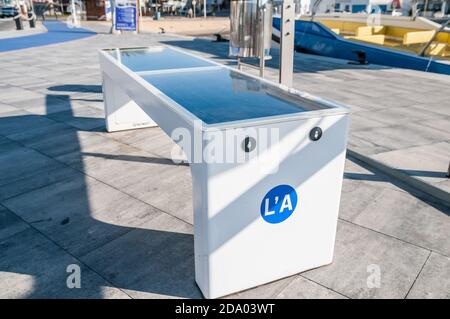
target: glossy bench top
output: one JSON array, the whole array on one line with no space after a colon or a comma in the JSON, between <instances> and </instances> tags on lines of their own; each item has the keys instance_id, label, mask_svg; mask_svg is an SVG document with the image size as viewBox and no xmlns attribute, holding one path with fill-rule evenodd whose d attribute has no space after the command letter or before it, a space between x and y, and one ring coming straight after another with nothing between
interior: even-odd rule
<instances>
[{"instance_id":1,"label":"glossy bench top","mask_svg":"<svg viewBox=\"0 0 450 319\"><path fill-rule=\"evenodd\" d=\"M153 49L149 48L125 49L118 49L106 50L112 56L120 63L124 65L134 72L150 71L174 69L185 68L203 67L214 66L215 64L206 61L180 52L169 48L157 48Z\"/></svg>"},{"instance_id":2,"label":"glossy bench top","mask_svg":"<svg viewBox=\"0 0 450 319\"><path fill-rule=\"evenodd\" d=\"M334 108L331 104L318 101L288 92L277 86L256 78L183 52L166 47L155 48L119 49L104 50L118 62L137 74L150 84L172 100L208 125L230 122L293 114Z\"/></svg>"}]
</instances>

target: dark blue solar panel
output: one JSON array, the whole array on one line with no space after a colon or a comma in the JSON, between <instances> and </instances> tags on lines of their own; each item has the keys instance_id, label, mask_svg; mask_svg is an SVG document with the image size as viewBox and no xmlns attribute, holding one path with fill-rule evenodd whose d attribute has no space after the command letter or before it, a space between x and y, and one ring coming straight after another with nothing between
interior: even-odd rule
<instances>
[{"instance_id":1,"label":"dark blue solar panel","mask_svg":"<svg viewBox=\"0 0 450 319\"><path fill-rule=\"evenodd\" d=\"M207 124L213 124L232 121L296 113L327 108L327 106L287 93L277 87L269 85L259 80L225 68L205 70L156 74L142 76L145 80Z\"/></svg>"},{"instance_id":2,"label":"dark blue solar panel","mask_svg":"<svg viewBox=\"0 0 450 319\"><path fill-rule=\"evenodd\" d=\"M130 49L114 50L108 51L111 55L131 70L135 72L148 71L162 70L182 68L205 67L215 65L213 64L201 59L167 48L148 49L142 48L144 49Z\"/></svg>"}]
</instances>

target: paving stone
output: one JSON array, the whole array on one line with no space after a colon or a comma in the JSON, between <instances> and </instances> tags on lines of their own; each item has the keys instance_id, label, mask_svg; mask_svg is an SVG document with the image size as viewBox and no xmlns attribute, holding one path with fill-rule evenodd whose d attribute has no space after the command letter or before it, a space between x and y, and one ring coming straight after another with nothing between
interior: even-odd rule
<instances>
[{"instance_id":1,"label":"paving stone","mask_svg":"<svg viewBox=\"0 0 450 319\"><path fill-rule=\"evenodd\" d=\"M402 172L431 184L447 180L447 172L450 160L450 142L441 142L428 145L397 150L389 152L379 153L373 156L373 158L382 162L390 167L396 168L402 171Z\"/></svg>"},{"instance_id":2,"label":"paving stone","mask_svg":"<svg viewBox=\"0 0 450 319\"><path fill-rule=\"evenodd\" d=\"M76 136L77 131L73 127L63 123L54 122L49 125L34 127L30 129L12 134L8 135L8 139L19 142L22 144L31 148L35 145L39 145L44 141L48 139L55 141L59 136L67 133L71 133ZM72 142L76 143L76 139Z\"/></svg>"},{"instance_id":3,"label":"paving stone","mask_svg":"<svg viewBox=\"0 0 450 319\"><path fill-rule=\"evenodd\" d=\"M18 217L2 206L0 206L0 241L3 239L25 230L29 228L29 225L24 222Z\"/></svg>"},{"instance_id":4,"label":"paving stone","mask_svg":"<svg viewBox=\"0 0 450 319\"><path fill-rule=\"evenodd\" d=\"M20 109L14 108L14 110L4 111L6 112L0 112L0 121L6 121L11 117L15 117L27 115L32 115L28 112Z\"/></svg>"},{"instance_id":5,"label":"paving stone","mask_svg":"<svg viewBox=\"0 0 450 319\"><path fill-rule=\"evenodd\" d=\"M2 103L4 103L8 104L23 101L29 100L41 97L42 95L43 94L36 93L28 90L22 89L16 88L18 87L14 87L10 89L9 88L7 93L3 93L2 96Z\"/></svg>"},{"instance_id":6,"label":"paving stone","mask_svg":"<svg viewBox=\"0 0 450 319\"><path fill-rule=\"evenodd\" d=\"M167 135L159 128L154 128L150 129L157 132L153 136L149 138L145 138L132 142L131 145L138 148L167 159L171 159L173 155L171 155L173 147L176 147L176 143Z\"/></svg>"},{"instance_id":7,"label":"paving stone","mask_svg":"<svg viewBox=\"0 0 450 319\"><path fill-rule=\"evenodd\" d=\"M73 162L79 163L82 158L82 152L88 149L94 145L99 145L106 144L110 141L108 139L93 132L76 131L75 129L67 129L56 135L48 135L43 137L41 141L36 141L29 145L32 147L42 153L43 153L69 165Z\"/></svg>"},{"instance_id":8,"label":"paving stone","mask_svg":"<svg viewBox=\"0 0 450 319\"><path fill-rule=\"evenodd\" d=\"M350 298L404 298L426 260L428 256L429 251L361 227L340 221L338 227L335 249L334 260L332 264L309 271L301 275ZM376 281L373 276L377 275L373 267L377 267L380 271L380 286L376 289Z\"/></svg>"},{"instance_id":9,"label":"paving stone","mask_svg":"<svg viewBox=\"0 0 450 319\"><path fill-rule=\"evenodd\" d=\"M450 257L440 255L432 252L420 274L410 292L407 298L425 299L423 298L442 299L450 299Z\"/></svg>"},{"instance_id":10,"label":"paving stone","mask_svg":"<svg viewBox=\"0 0 450 319\"><path fill-rule=\"evenodd\" d=\"M145 202L185 221L192 224L193 220L192 191L192 181L189 167L177 165L173 165L157 164L160 166L154 169L149 168L146 174L145 173L133 183L120 187L121 190ZM159 167L166 166L162 169Z\"/></svg>"},{"instance_id":11,"label":"paving stone","mask_svg":"<svg viewBox=\"0 0 450 319\"><path fill-rule=\"evenodd\" d=\"M148 140L150 146L152 144L149 140L155 139L163 134L164 134L160 128L156 127L151 127L153 128L148 128L132 130L128 130L115 132L103 132L102 135L120 142L125 144L132 145L143 140Z\"/></svg>"},{"instance_id":12,"label":"paving stone","mask_svg":"<svg viewBox=\"0 0 450 319\"><path fill-rule=\"evenodd\" d=\"M414 105L415 108L421 109L425 112L432 112L444 115L445 116L450 116L450 113L448 101L447 102L443 101L437 102L428 101L427 103L417 104Z\"/></svg>"},{"instance_id":13,"label":"paving stone","mask_svg":"<svg viewBox=\"0 0 450 319\"><path fill-rule=\"evenodd\" d=\"M396 185L404 186L397 183L399 182L382 173L351 157L347 157L345 162L344 173L344 177L343 192L346 192L354 190L359 186L374 186L380 188L387 188L394 189L398 191L402 191L403 190Z\"/></svg>"},{"instance_id":14,"label":"paving stone","mask_svg":"<svg viewBox=\"0 0 450 319\"><path fill-rule=\"evenodd\" d=\"M26 84L21 86L22 87L26 89L37 93L40 92L37 90L41 89L46 88L57 85L59 83L49 80L51 79L46 79L38 78L39 81L38 82Z\"/></svg>"},{"instance_id":15,"label":"paving stone","mask_svg":"<svg viewBox=\"0 0 450 319\"><path fill-rule=\"evenodd\" d=\"M80 106L76 108L66 111L55 113L48 115L48 117L56 121L60 122L64 122L74 127L84 130L90 130L101 126L105 126L104 114L103 110L87 106Z\"/></svg>"},{"instance_id":16,"label":"paving stone","mask_svg":"<svg viewBox=\"0 0 450 319\"><path fill-rule=\"evenodd\" d=\"M172 148L176 146L175 142L168 136L158 127L149 128L109 133L105 132L101 135L109 137L122 143L130 145L134 147L148 152L152 154L169 160L172 156L171 155Z\"/></svg>"},{"instance_id":17,"label":"paving stone","mask_svg":"<svg viewBox=\"0 0 450 319\"><path fill-rule=\"evenodd\" d=\"M418 199L407 193L389 189L385 189L375 197L375 195L366 208L349 220L355 223L382 233L390 235L416 245L440 252L450 257L450 242L447 235L450 234L450 208L436 204L426 203Z\"/></svg>"},{"instance_id":18,"label":"paving stone","mask_svg":"<svg viewBox=\"0 0 450 319\"><path fill-rule=\"evenodd\" d=\"M8 78L8 83L11 85L23 87L29 84L34 84L39 83L40 79L35 78L30 76L25 77L21 76L22 77L18 77ZM28 69L27 72L29 74L33 72L33 71L34 70L29 67L26 68ZM34 71L38 71L39 73L40 69L39 68L35 68Z\"/></svg>"},{"instance_id":19,"label":"paving stone","mask_svg":"<svg viewBox=\"0 0 450 319\"><path fill-rule=\"evenodd\" d=\"M357 131L349 137L348 144L348 148L358 153L363 154L366 156L387 151L391 151L392 149L385 146L379 144L377 141L371 140L365 137L361 137L357 136L358 132L365 132L363 131Z\"/></svg>"},{"instance_id":20,"label":"paving stone","mask_svg":"<svg viewBox=\"0 0 450 319\"><path fill-rule=\"evenodd\" d=\"M277 297L282 290L286 288L289 284L297 278L297 276L292 276L282 279L266 284L237 293L229 295L224 297L226 299L269 299Z\"/></svg>"},{"instance_id":21,"label":"paving stone","mask_svg":"<svg viewBox=\"0 0 450 319\"><path fill-rule=\"evenodd\" d=\"M123 236L118 238L82 257L82 261L105 278L134 298L202 298L201 293L195 282L194 261L194 245L192 231L192 226L166 214L162 213L160 215Z\"/></svg>"},{"instance_id":22,"label":"paving stone","mask_svg":"<svg viewBox=\"0 0 450 319\"><path fill-rule=\"evenodd\" d=\"M59 166L55 168L44 168L38 171L34 174L28 174L23 177L19 177L14 180L11 180L10 183L0 185L0 200L3 201L7 199L45 186L50 184L75 177L79 173L75 170L68 167Z\"/></svg>"},{"instance_id":23,"label":"paving stone","mask_svg":"<svg viewBox=\"0 0 450 319\"><path fill-rule=\"evenodd\" d=\"M33 229L29 229L0 241L0 248L2 255L0 262L0 281L2 289L0 289L0 298L106 298L128 298L128 296L117 288L111 287L109 283L60 248ZM66 270L69 265L79 265L81 272L81 288L75 288L71 289L67 287L67 279L70 274Z\"/></svg>"},{"instance_id":24,"label":"paving stone","mask_svg":"<svg viewBox=\"0 0 450 319\"><path fill-rule=\"evenodd\" d=\"M447 191L449 194L450 192L450 181L448 178L448 180L437 183L435 185L441 189Z\"/></svg>"},{"instance_id":25,"label":"paving stone","mask_svg":"<svg viewBox=\"0 0 450 319\"><path fill-rule=\"evenodd\" d=\"M363 131L358 131L351 133L355 136L363 139L377 145L393 150L407 148L417 146L426 145L447 140L448 136L446 132L430 128L414 123L407 123L409 124L386 127L368 129Z\"/></svg>"},{"instance_id":26,"label":"paving stone","mask_svg":"<svg viewBox=\"0 0 450 319\"><path fill-rule=\"evenodd\" d=\"M410 106L412 103L412 101L407 99L401 99L394 97L383 96L383 98L366 98L368 97L362 98L352 98L351 100L352 104L360 107L366 110L381 110L396 107ZM342 86L347 86L347 84L343 82Z\"/></svg>"},{"instance_id":27,"label":"paving stone","mask_svg":"<svg viewBox=\"0 0 450 319\"><path fill-rule=\"evenodd\" d=\"M23 109L33 114L42 115L52 114L57 112L68 111L72 110L72 106L70 101L67 96L46 95L41 97L29 100L13 102L9 103L17 108Z\"/></svg>"},{"instance_id":28,"label":"paving stone","mask_svg":"<svg viewBox=\"0 0 450 319\"><path fill-rule=\"evenodd\" d=\"M11 150L15 150L21 146L20 144L9 139L0 135L0 154L5 154Z\"/></svg>"},{"instance_id":29,"label":"paving stone","mask_svg":"<svg viewBox=\"0 0 450 319\"><path fill-rule=\"evenodd\" d=\"M367 112L359 112L361 113L351 114L350 119L350 130L351 132L368 129L368 128L383 127L387 126L387 124L380 122L369 117L365 114Z\"/></svg>"},{"instance_id":30,"label":"paving stone","mask_svg":"<svg viewBox=\"0 0 450 319\"><path fill-rule=\"evenodd\" d=\"M8 83L10 78L19 78L20 76L21 75L14 72L2 72L0 75L0 81L2 85L2 86L6 86L11 87ZM13 63L14 62L6 61L4 54L2 57L2 69L3 69L7 66Z\"/></svg>"},{"instance_id":31,"label":"paving stone","mask_svg":"<svg viewBox=\"0 0 450 319\"><path fill-rule=\"evenodd\" d=\"M8 151L0 153L0 200L37 188L44 186L50 182L65 178L70 177L72 169L67 168L61 164L35 151L10 142ZM2 144L0 149L5 149L8 144Z\"/></svg>"},{"instance_id":32,"label":"paving stone","mask_svg":"<svg viewBox=\"0 0 450 319\"><path fill-rule=\"evenodd\" d=\"M0 145L2 144L11 143L11 140L7 138L0 135Z\"/></svg>"},{"instance_id":33,"label":"paving stone","mask_svg":"<svg viewBox=\"0 0 450 319\"><path fill-rule=\"evenodd\" d=\"M296 276L294 280L289 283L276 297L280 299L345 299L346 297L331 290L301 276Z\"/></svg>"},{"instance_id":34,"label":"paving stone","mask_svg":"<svg viewBox=\"0 0 450 319\"><path fill-rule=\"evenodd\" d=\"M21 132L27 130L50 125L54 124L55 122L43 116L33 115L25 111L17 110L19 111L0 113L0 134L7 136Z\"/></svg>"},{"instance_id":35,"label":"paving stone","mask_svg":"<svg viewBox=\"0 0 450 319\"><path fill-rule=\"evenodd\" d=\"M59 245L78 257L132 230L155 216L157 211L153 208L120 192L109 186L79 174L79 176L50 185L22 195L3 202L3 205L45 234Z\"/></svg>"},{"instance_id":36,"label":"paving stone","mask_svg":"<svg viewBox=\"0 0 450 319\"><path fill-rule=\"evenodd\" d=\"M65 81L66 84L57 85L48 87L49 91L61 92L72 93L70 92L91 93L102 93L101 78L101 72L100 67L90 74L87 71L83 72L83 79L78 83L69 84Z\"/></svg>"},{"instance_id":37,"label":"paving stone","mask_svg":"<svg viewBox=\"0 0 450 319\"><path fill-rule=\"evenodd\" d=\"M79 154L74 152L57 158L62 161L83 172L151 205L191 223L193 222L192 203L192 182L189 166L175 164L172 160L159 157L150 153L142 151L134 147L110 140L106 143L93 145Z\"/></svg>"},{"instance_id":38,"label":"paving stone","mask_svg":"<svg viewBox=\"0 0 450 319\"><path fill-rule=\"evenodd\" d=\"M375 121L386 124L384 126L392 125L407 124L413 122L421 121L432 119L437 119L443 116L439 114L432 112L426 112L422 109L413 108L408 106L406 107L398 107L386 109L375 111L369 111L357 113L360 118L357 118L358 122L361 122L361 118ZM352 116L353 120L354 118L353 114Z\"/></svg>"},{"instance_id":39,"label":"paving stone","mask_svg":"<svg viewBox=\"0 0 450 319\"><path fill-rule=\"evenodd\" d=\"M6 104L0 103L0 113L13 112L17 110L16 108L10 105Z\"/></svg>"},{"instance_id":40,"label":"paving stone","mask_svg":"<svg viewBox=\"0 0 450 319\"><path fill-rule=\"evenodd\" d=\"M436 119L421 121L421 124L425 126L433 128L437 128L450 134L450 124L449 126L450 120L450 115L448 116L446 116L440 115L440 118Z\"/></svg>"},{"instance_id":41,"label":"paving stone","mask_svg":"<svg viewBox=\"0 0 450 319\"><path fill-rule=\"evenodd\" d=\"M364 211L371 203L374 199L380 196L386 188L381 185L382 181L379 176L369 173L371 172L357 173L346 168L344 175L344 179L342 187L342 191L339 214L339 218L346 220L352 220ZM364 180L369 180L369 182L365 182Z\"/></svg>"},{"instance_id":42,"label":"paving stone","mask_svg":"<svg viewBox=\"0 0 450 319\"><path fill-rule=\"evenodd\" d=\"M100 110L100 113L104 119L104 111L105 107L104 102L102 96L97 96L87 99L80 99L73 102L81 106L87 106ZM100 80L97 82L99 83L102 81Z\"/></svg>"},{"instance_id":43,"label":"paving stone","mask_svg":"<svg viewBox=\"0 0 450 319\"><path fill-rule=\"evenodd\" d=\"M434 102L441 103L448 103L448 99L442 93L442 91L438 90L434 90L430 87L426 87L426 82L418 84L422 86L420 92L412 90L403 91L395 96L400 100L406 98L412 100L417 103L417 102L425 104ZM418 87L417 85L409 87ZM426 94L422 93L426 91Z\"/></svg>"},{"instance_id":44,"label":"paving stone","mask_svg":"<svg viewBox=\"0 0 450 319\"><path fill-rule=\"evenodd\" d=\"M78 169L87 169L92 166L87 165L92 162L92 165L95 165L96 161L100 160L111 159L120 160L126 162L127 155L130 159L129 163L137 151L142 157L146 156L148 157L153 155L150 154L139 150L139 149L112 139L106 134L94 132L77 132L77 139L79 140L77 148L70 151L60 152L62 154L57 156L58 160Z\"/></svg>"}]
</instances>

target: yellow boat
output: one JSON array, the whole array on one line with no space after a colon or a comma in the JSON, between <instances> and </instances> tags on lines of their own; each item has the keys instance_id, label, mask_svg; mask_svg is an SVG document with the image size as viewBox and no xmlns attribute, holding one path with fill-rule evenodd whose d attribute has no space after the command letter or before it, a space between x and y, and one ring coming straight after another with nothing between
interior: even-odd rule
<instances>
[{"instance_id":1,"label":"yellow boat","mask_svg":"<svg viewBox=\"0 0 450 319\"><path fill-rule=\"evenodd\" d=\"M441 30L441 25L421 17L414 19L410 17L376 16L371 17L366 15L352 14L342 15L315 16L314 21L319 22L335 33L346 39L359 41L404 51L407 51L425 56L431 56L446 59L450 59L450 32L448 28ZM311 19L310 17L300 17L301 21Z\"/></svg>"}]
</instances>

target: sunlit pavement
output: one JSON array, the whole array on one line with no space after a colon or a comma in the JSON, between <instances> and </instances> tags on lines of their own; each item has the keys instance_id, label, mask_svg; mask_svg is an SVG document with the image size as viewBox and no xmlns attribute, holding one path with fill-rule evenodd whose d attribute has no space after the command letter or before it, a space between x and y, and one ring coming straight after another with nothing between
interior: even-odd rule
<instances>
[{"instance_id":1,"label":"sunlit pavement","mask_svg":"<svg viewBox=\"0 0 450 319\"><path fill-rule=\"evenodd\" d=\"M170 35L154 34L118 36L100 34L87 39L0 54L0 294L4 298L119 298L202 297L194 281L191 181L189 166L172 164L169 156L173 142L157 128L111 133L105 133L101 80L97 52L100 48L142 46L162 43L189 50L225 63L233 63L227 56L227 44ZM386 176L353 158L346 163L334 262L329 265L231 296L242 298L399 298L450 297L450 209L434 198ZM295 88L352 105L353 111L349 147L363 155L379 157L392 152L442 144L439 150L448 149L450 108L447 94L450 77L396 69L351 66L341 61L305 55L296 55ZM67 288L67 267L73 264L81 266L81 288ZM449 184L436 169L439 180L435 183ZM269 79L275 77L275 70L268 70ZM450 153L445 151L433 162L438 163L440 158Z\"/></svg>"}]
</instances>

